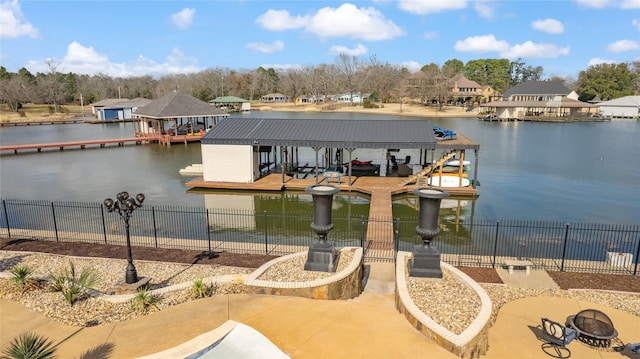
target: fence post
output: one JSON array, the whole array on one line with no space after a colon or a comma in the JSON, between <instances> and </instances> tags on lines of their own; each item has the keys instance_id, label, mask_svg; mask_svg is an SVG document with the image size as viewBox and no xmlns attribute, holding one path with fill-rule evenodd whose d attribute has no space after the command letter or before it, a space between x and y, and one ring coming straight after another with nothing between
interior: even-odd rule
<instances>
[{"instance_id":1,"label":"fence post","mask_svg":"<svg viewBox=\"0 0 640 359\"><path fill-rule=\"evenodd\" d=\"M638 243L638 244L636 252L636 257L635 255L636 261L633 273L634 276L637 275L638 267L640 260L639 255L640 257L640 238L639 236Z\"/></svg>"},{"instance_id":2,"label":"fence post","mask_svg":"<svg viewBox=\"0 0 640 359\"><path fill-rule=\"evenodd\" d=\"M211 243L210 230L209 213L209 209L207 208L205 208L206 220L206 229L208 245L208 252L211 252Z\"/></svg>"},{"instance_id":3,"label":"fence post","mask_svg":"<svg viewBox=\"0 0 640 359\"><path fill-rule=\"evenodd\" d=\"M365 249L364 238L365 229L364 231L365 222L364 217L362 214L360 217L360 245L364 252Z\"/></svg>"},{"instance_id":4,"label":"fence post","mask_svg":"<svg viewBox=\"0 0 640 359\"><path fill-rule=\"evenodd\" d=\"M157 230L155 212L155 207L152 207L152 216L154 235L155 246L157 249L158 245Z\"/></svg>"},{"instance_id":5,"label":"fence post","mask_svg":"<svg viewBox=\"0 0 640 359\"><path fill-rule=\"evenodd\" d=\"M397 255L397 253L399 250L399 232L400 218L398 217L397 216L395 220L394 237L394 262Z\"/></svg>"},{"instance_id":6,"label":"fence post","mask_svg":"<svg viewBox=\"0 0 640 359\"><path fill-rule=\"evenodd\" d=\"M7 225L8 238L11 238L10 227L9 223L9 219L7 210L6 201L4 200L2 200L5 217L5 218Z\"/></svg>"},{"instance_id":7,"label":"fence post","mask_svg":"<svg viewBox=\"0 0 640 359\"><path fill-rule=\"evenodd\" d=\"M567 245L568 241L569 224L567 223L565 226L565 232L563 249L562 256L561 266L560 270L563 271L564 271L565 258Z\"/></svg>"},{"instance_id":8,"label":"fence post","mask_svg":"<svg viewBox=\"0 0 640 359\"><path fill-rule=\"evenodd\" d=\"M496 261L497 247L499 233L500 221L496 221L496 228L494 244L493 259L492 264L492 268L495 268Z\"/></svg>"},{"instance_id":9,"label":"fence post","mask_svg":"<svg viewBox=\"0 0 640 359\"><path fill-rule=\"evenodd\" d=\"M265 254L268 254L268 233L267 216L267 212L266 210L262 213L264 213L264 218L265 226L264 230L265 236L264 234L265 246Z\"/></svg>"},{"instance_id":10,"label":"fence post","mask_svg":"<svg viewBox=\"0 0 640 359\"><path fill-rule=\"evenodd\" d=\"M54 204L55 203L51 202L52 213L53 217L55 233L56 237L56 241L59 241L58 231L57 226L57 222L55 212Z\"/></svg>"},{"instance_id":11,"label":"fence post","mask_svg":"<svg viewBox=\"0 0 640 359\"><path fill-rule=\"evenodd\" d=\"M106 223L104 213L104 206L102 203L100 206L101 211L101 215L102 219L103 229L104 243L107 244L107 240Z\"/></svg>"}]
</instances>

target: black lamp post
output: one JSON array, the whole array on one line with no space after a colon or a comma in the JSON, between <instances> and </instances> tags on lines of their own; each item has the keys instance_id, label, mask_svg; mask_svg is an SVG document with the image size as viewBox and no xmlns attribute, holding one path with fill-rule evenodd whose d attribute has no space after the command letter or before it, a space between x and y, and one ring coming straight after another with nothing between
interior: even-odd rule
<instances>
[{"instance_id":1,"label":"black lamp post","mask_svg":"<svg viewBox=\"0 0 640 359\"><path fill-rule=\"evenodd\" d=\"M138 194L135 199L129 197L128 191L117 193L116 202L110 198L105 199L103 203L110 213L116 211L125 222L126 234L127 256L128 264L126 270L126 275L125 280L127 284L132 284L138 282L138 278L136 269L133 263L130 239L129 220L134 210L135 209L141 207L145 197L143 194Z\"/></svg>"},{"instance_id":2,"label":"black lamp post","mask_svg":"<svg viewBox=\"0 0 640 359\"><path fill-rule=\"evenodd\" d=\"M420 203L419 223L416 227L416 233L422 238L423 244L414 246L413 258L409 263L409 270L410 276L421 277L442 278L442 272L440 266L440 253L434 248L429 245L432 239L439 234L438 218L441 200L450 194L446 191L441 189L431 188L416 188L412 193L419 197Z\"/></svg>"},{"instance_id":3,"label":"black lamp post","mask_svg":"<svg viewBox=\"0 0 640 359\"><path fill-rule=\"evenodd\" d=\"M311 225L312 230L317 234L318 239L309 245L308 257L304 267L305 270L330 272L335 272L338 258L334 243L327 241L327 235L333 228L332 218L331 214L333 195L339 191L338 187L327 185L317 184L306 187L306 192L310 193L313 197L313 221Z\"/></svg>"}]
</instances>

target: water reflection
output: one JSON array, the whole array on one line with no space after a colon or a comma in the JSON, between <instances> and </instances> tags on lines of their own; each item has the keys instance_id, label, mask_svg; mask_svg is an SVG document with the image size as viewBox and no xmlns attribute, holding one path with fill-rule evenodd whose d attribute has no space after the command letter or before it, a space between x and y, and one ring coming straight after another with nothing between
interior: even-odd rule
<instances>
[{"instance_id":1,"label":"water reflection","mask_svg":"<svg viewBox=\"0 0 640 359\"><path fill-rule=\"evenodd\" d=\"M475 200L451 197L442 200L439 215L439 220L440 234L434 239L439 242L460 245L470 244L472 240L471 228L473 215L475 207ZM419 209L419 198L413 194L405 193L393 197L392 206L393 216L400 219L398 234L400 241L411 243L420 243L420 238L415 232L415 227L418 223Z\"/></svg>"}]
</instances>

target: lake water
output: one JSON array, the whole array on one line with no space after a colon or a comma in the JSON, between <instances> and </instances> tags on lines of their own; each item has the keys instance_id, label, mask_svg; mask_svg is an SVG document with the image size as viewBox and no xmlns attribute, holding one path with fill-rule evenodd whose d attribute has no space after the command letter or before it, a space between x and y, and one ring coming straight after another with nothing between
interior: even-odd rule
<instances>
[{"instance_id":1,"label":"lake water","mask_svg":"<svg viewBox=\"0 0 640 359\"><path fill-rule=\"evenodd\" d=\"M640 154L640 121L625 121L577 123L485 122L472 118L430 119L434 125L459 132L480 144L478 174L479 183L477 200L463 200L462 215L494 219L518 219L633 224L640 220L640 166L636 163ZM166 146L153 144L149 145L48 151L44 153L3 154L0 158L0 197L16 199L40 199L50 201L101 201L123 190L133 193L143 192L149 205L174 205L194 207L225 206L227 202L218 202L219 195L211 195L204 191L191 191L184 185L190 178L179 175L178 170L193 163L202 163L199 143ZM4 145L109 138L132 137L133 129L130 123L118 124L80 124L6 127L0 128L0 143ZM355 119L362 118L362 114L334 113L254 112L236 116L270 118L334 118ZM243 194L257 208L261 196L272 199L275 194ZM369 118L401 118L396 116L365 115ZM312 163L315 154L309 150L307 155ZM473 151L468 151L466 155L473 162ZM276 194L286 203L286 194ZM396 202L402 205L403 197L398 197ZM346 201L360 201L356 196Z\"/></svg>"}]
</instances>

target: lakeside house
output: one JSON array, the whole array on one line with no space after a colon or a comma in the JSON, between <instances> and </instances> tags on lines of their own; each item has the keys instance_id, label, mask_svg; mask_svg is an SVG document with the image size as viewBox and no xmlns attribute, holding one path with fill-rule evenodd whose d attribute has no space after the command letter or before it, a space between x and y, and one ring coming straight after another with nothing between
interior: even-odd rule
<instances>
[{"instance_id":1,"label":"lakeside house","mask_svg":"<svg viewBox=\"0 0 640 359\"><path fill-rule=\"evenodd\" d=\"M597 106L586 102L579 101L577 92L569 89L558 81L529 81L518 85L508 90L500 101L492 101L479 106L485 109L488 119L507 120L557 121L590 120L597 115Z\"/></svg>"},{"instance_id":2,"label":"lakeside house","mask_svg":"<svg viewBox=\"0 0 640 359\"><path fill-rule=\"evenodd\" d=\"M627 96L607 101L597 103L601 116L613 119L620 119L631 118L640 119L640 96Z\"/></svg>"},{"instance_id":3,"label":"lakeside house","mask_svg":"<svg viewBox=\"0 0 640 359\"><path fill-rule=\"evenodd\" d=\"M286 95L279 93L272 93L261 96L261 102L268 102L266 103L273 102L290 102L290 97Z\"/></svg>"}]
</instances>

